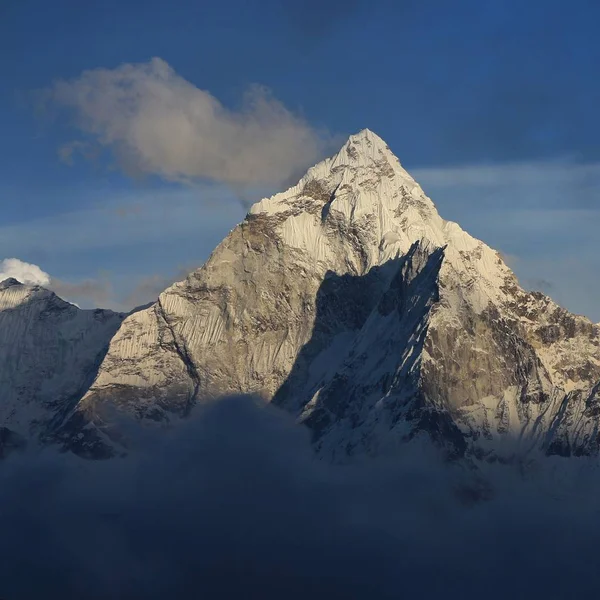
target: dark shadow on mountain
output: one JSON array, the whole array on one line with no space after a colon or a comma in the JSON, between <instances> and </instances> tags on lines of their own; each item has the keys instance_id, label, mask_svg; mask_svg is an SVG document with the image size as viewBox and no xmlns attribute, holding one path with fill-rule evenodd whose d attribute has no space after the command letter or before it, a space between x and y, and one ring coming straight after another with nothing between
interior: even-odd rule
<instances>
[{"instance_id":1,"label":"dark shadow on mountain","mask_svg":"<svg viewBox=\"0 0 600 600\"><path fill-rule=\"evenodd\" d=\"M82 375L82 380L78 390L68 399L63 402L61 407L50 422L45 433L49 442L56 430L60 426L64 419L75 407L87 392L95 380L101 365L108 351L111 340L118 330L122 321L115 321L114 326L107 333L106 338L101 345L98 346L96 354L88 369ZM99 309L93 309L94 317L100 319L104 318L106 311Z\"/></svg>"},{"instance_id":2,"label":"dark shadow on mountain","mask_svg":"<svg viewBox=\"0 0 600 600\"><path fill-rule=\"evenodd\" d=\"M118 330L118 324L111 332L106 341L99 349L93 361L88 369L83 374L82 382L77 392L68 399L62 403L62 407L56 413L52 420L49 422L46 435L51 437L56 429L63 421L66 416L71 412L86 393L96 378L100 367L109 349L110 340Z\"/></svg>"},{"instance_id":3,"label":"dark shadow on mountain","mask_svg":"<svg viewBox=\"0 0 600 600\"><path fill-rule=\"evenodd\" d=\"M379 441L372 432L375 420L380 431L383 423L389 432L403 420L411 422L411 432L402 434L406 442L419 432L426 432L433 440L446 448L453 457L463 456L467 448L464 437L447 411L428 405L420 395L419 364L428 328L429 312L439 298L437 279L444 254L444 248L429 248L416 241L405 255L372 268L364 275L340 275L328 272L317 294L315 322L310 340L302 347L288 377L273 397L273 403L296 415L311 430L313 441L319 446L321 439L337 427L362 433L343 438L343 455L375 448ZM302 412L310 401L309 413Z\"/></svg>"},{"instance_id":4,"label":"dark shadow on mountain","mask_svg":"<svg viewBox=\"0 0 600 600\"><path fill-rule=\"evenodd\" d=\"M388 261L384 265L372 267L365 275L336 274L332 271L328 271L317 293L315 305L316 315L310 340L302 347L288 376L273 398L273 404L289 409L299 400L298 391L305 388L310 376L309 370L316 357L329 347L335 337L341 334L355 334L363 327L367 319L378 303L403 261L402 257ZM343 359L349 348L343 345L336 354L327 358L333 363ZM308 389L315 389L320 380Z\"/></svg>"}]
</instances>

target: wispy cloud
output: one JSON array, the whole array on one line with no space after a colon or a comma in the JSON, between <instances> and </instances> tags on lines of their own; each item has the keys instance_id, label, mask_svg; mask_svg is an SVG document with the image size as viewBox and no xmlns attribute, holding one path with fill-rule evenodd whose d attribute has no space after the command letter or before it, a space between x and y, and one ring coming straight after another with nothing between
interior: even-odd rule
<instances>
[{"instance_id":1,"label":"wispy cloud","mask_svg":"<svg viewBox=\"0 0 600 600\"><path fill-rule=\"evenodd\" d=\"M597 251L597 239L600 226L600 163L580 164L567 159L549 161L415 169L412 173L435 202L444 217L458 222L468 231L509 257L508 262L525 287L538 289L547 293L570 310L588 316L596 321L600 320L600 282L597 276L600 266L600 256Z\"/></svg>"},{"instance_id":2,"label":"wispy cloud","mask_svg":"<svg viewBox=\"0 0 600 600\"><path fill-rule=\"evenodd\" d=\"M540 162L526 162L499 164L468 165L446 168L431 168L417 169L413 171L414 176L425 181L430 185L449 187L468 185L479 186L525 185L532 184L537 185L541 183L562 185L575 184L579 186L600 181L600 163L582 164L574 163L566 159Z\"/></svg>"},{"instance_id":3,"label":"wispy cloud","mask_svg":"<svg viewBox=\"0 0 600 600\"><path fill-rule=\"evenodd\" d=\"M226 108L213 95L181 77L162 59L154 58L147 63L122 65L114 69L98 69L85 71L77 79L57 81L41 94L44 105L68 111L74 117L73 122L85 137L70 143L60 150L62 159L69 162L77 150L91 156L90 142L111 151L117 163L126 173L136 175L148 174L157 175L169 181L211 180L237 186L279 183L286 181L316 162L327 150L329 138L309 125L303 118L289 110L264 87L254 86L247 91L239 111Z\"/></svg>"},{"instance_id":4,"label":"wispy cloud","mask_svg":"<svg viewBox=\"0 0 600 600\"><path fill-rule=\"evenodd\" d=\"M89 193L82 204L83 208L51 216L0 225L0 256L39 254L46 255L62 255L83 251L102 250L111 251L143 244L168 240L173 242L193 236L198 237L198 247L204 247L203 237L212 239L214 235L207 235L212 230L226 232L244 218L245 210L237 203L232 201L232 194L221 186L199 186L195 187L157 189L151 188L139 188L103 193Z\"/></svg>"},{"instance_id":5,"label":"wispy cloud","mask_svg":"<svg viewBox=\"0 0 600 600\"><path fill-rule=\"evenodd\" d=\"M60 279L52 278L48 286L52 290L60 297L71 302L75 302L79 305L86 307L120 308L116 299L113 287L107 276L102 276L98 278L88 278L77 281L65 281Z\"/></svg>"},{"instance_id":6,"label":"wispy cloud","mask_svg":"<svg viewBox=\"0 0 600 600\"><path fill-rule=\"evenodd\" d=\"M220 241L246 215L239 203L231 201L232 193L222 186L170 187L159 189L134 186L128 190L89 193L82 198L82 209L49 217L0 225L0 256L17 256L22 258L0 261L0 274L30 283L36 283L53 289L58 295L85 308L100 307L125 311L154 300L169 285L184 278L189 272L201 265Z\"/></svg>"}]
</instances>

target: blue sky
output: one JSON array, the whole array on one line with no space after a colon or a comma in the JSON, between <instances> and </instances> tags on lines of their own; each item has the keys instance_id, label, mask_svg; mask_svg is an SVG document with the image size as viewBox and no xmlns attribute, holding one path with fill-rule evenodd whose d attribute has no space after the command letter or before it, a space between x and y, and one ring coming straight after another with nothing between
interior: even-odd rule
<instances>
[{"instance_id":1,"label":"blue sky","mask_svg":"<svg viewBox=\"0 0 600 600\"><path fill-rule=\"evenodd\" d=\"M600 321L600 262L596 240L600 225L600 78L600 43L597 39L600 6L593 0L418 1L300 0L296 2L224 0L220 2L107 0L98 4L69 0L1 0L0 7L0 259L14 257L40 266L61 284L59 289L82 305L104 304L121 308L149 299L183 272L203 262L215 245L246 214L243 205L282 185L267 168L257 182L236 174L254 172L251 153L232 159L229 133L221 135L214 155L180 166L181 153L195 145L158 147L142 161L126 152L114 158L108 138L122 142L138 132L124 132L104 95L115 90L105 78L124 76L123 64L152 65L152 74L160 73L178 98L201 99L220 127L248 137L255 130L285 136L288 152L280 159L267 144L257 156L292 178L293 167L327 151L346 135L367 127L380 134L437 205L441 213L504 253L525 286L541 289L574 311ZM95 96L82 109L84 84L94 85ZM134 71L141 90L147 89L148 72ZM102 85L97 73L86 80L82 74L89 69L106 69ZM99 146L75 145L98 137L98 130L106 137ZM58 89L59 80L78 83ZM156 106L147 106L150 122Z\"/></svg>"}]
</instances>

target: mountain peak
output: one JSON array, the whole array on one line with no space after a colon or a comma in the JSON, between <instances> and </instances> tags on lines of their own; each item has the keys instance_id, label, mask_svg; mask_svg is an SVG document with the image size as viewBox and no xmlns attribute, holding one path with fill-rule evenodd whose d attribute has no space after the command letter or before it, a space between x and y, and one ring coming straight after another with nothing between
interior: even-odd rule
<instances>
[{"instance_id":1,"label":"mountain peak","mask_svg":"<svg viewBox=\"0 0 600 600\"><path fill-rule=\"evenodd\" d=\"M347 143L360 143L364 142L368 144L374 144L378 146L389 150L389 149L385 141L373 131L367 128L364 128L358 132L349 136Z\"/></svg>"},{"instance_id":2,"label":"mountain peak","mask_svg":"<svg viewBox=\"0 0 600 600\"><path fill-rule=\"evenodd\" d=\"M301 204L306 196L314 198L316 188L322 190L316 195L319 199L344 213L349 212L356 216L368 212L373 213L384 199L391 200L395 192L404 194L404 200L408 199L412 190L417 204L427 205L428 210L434 209L430 200L426 199L415 181L403 167L384 140L369 129L364 129L355 134L351 135L336 154L311 167L297 184L285 191L264 199L254 205L250 210L250 214L266 213L273 214L289 211L291 205L299 199ZM361 196L365 201L359 206L355 206ZM337 200L334 206L331 202L335 196Z\"/></svg>"},{"instance_id":3,"label":"mountain peak","mask_svg":"<svg viewBox=\"0 0 600 600\"><path fill-rule=\"evenodd\" d=\"M9 288L15 286L19 286L23 285L21 282L16 279L12 277L10 277L0 281L0 290L8 289Z\"/></svg>"},{"instance_id":4,"label":"mountain peak","mask_svg":"<svg viewBox=\"0 0 600 600\"><path fill-rule=\"evenodd\" d=\"M368 128L350 136L337 154L312 167L297 184L284 192L262 200L251 208L249 215L272 218L282 241L288 246L306 253L322 264L339 263L339 270L349 265L354 272L361 273L407 252L416 241L426 240L438 248L446 247L441 277L453 282L459 278L465 282L464 295L469 295L471 304L479 311L484 310L491 300L504 297L503 287L514 276L493 250L461 229L458 224L444 220L419 185L403 167L384 141Z\"/></svg>"},{"instance_id":5,"label":"mountain peak","mask_svg":"<svg viewBox=\"0 0 600 600\"><path fill-rule=\"evenodd\" d=\"M378 136L366 128L348 138L337 154L312 167L296 185L253 206L244 222L232 230L201 268L163 292L156 303L124 318L107 313L101 318L87 311L51 310L47 302L25 302L28 286L15 286L0 295L0 307L14 308L21 301L22 311L5 311L2 338L12 337L0 349L0 388L14 390L0 417L13 431L29 431L31 423L45 420L71 449L88 456L106 456L119 451L118 428L103 419L113 408L151 423L188 415L197 401L244 391L270 399L312 429L318 450L335 458L377 453L423 433L452 448L452 455L486 456L493 449L510 457L516 441L562 454L576 452L599 454L598 428L599 334L592 324L524 291L496 252L438 214L433 203ZM27 413L40 396L41 388L48 391L41 415ZM79 347L89 348L88 362L73 366L65 359L80 358ZM72 375L79 376L59 391L51 386ZM29 334L29 323L36 325L35 336ZM60 406L55 420L50 410Z\"/></svg>"},{"instance_id":6,"label":"mountain peak","mask_svg":"<svg viewBox=\"0 0 600 600\"><path fill-rule=\"evenodd\" d=\"M57 297L53 292L41 286L21 282L16 279L11 277L0 282L0 311L15 308L29 302L33 299L42 300L46 302L55 300L61 302L65 302Z\"/></svg>"},{"instance_id":7,"label":"mountain peak","mask_svg":"<svg viewBox=\"0 0 600 600\"><path fill-rule=\"evenodd\" d=\"M364 129L350 136L346 142L332 160L332 166L339 166L344 165L360 167L365 167L384 162L399 164L398 160L383 139L369 129Z\"/></svg>"}]
</instances>

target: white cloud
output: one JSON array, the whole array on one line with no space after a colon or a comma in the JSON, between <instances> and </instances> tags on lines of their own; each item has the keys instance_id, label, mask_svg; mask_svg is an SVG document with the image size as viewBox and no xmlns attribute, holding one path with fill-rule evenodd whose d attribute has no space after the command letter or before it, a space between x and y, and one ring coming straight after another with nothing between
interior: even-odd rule
<instances>
[{"instance_id":1,"label":"white cloud","mask_svg":"<svg viewBox=\"0 0 600 600\"><path fill-rule=\"evenodd\" d=\"M82 132L101 146L111 150L121 168L130 174L153 174L172 181L206 179L238 186L284 182L297 175L320 159L327 146L326 138L272 96L266 88L255 86L248 90L238 111L229 110L207 91L200 89L180 76L162 59L154 58L147 63L122 65L114 69L99 69L84 71L77 79L56 81L42 96L48 104L69 110L75 117L75 123ZM90 152L88 140L68 143L60 152L64 160L71 161L73 152L86 148L86 153Z\"/></svg>"},{"instance_id":2,"label":"white cloud","mask_svg":"<svg viewBox=\"0 0 600 600\"><path fill-rule=\"evenodd\" d=\"M49 285L51 279L49 274L45 272L37 265L25 262L15 258L7 258L0 261L0 281L10 278L14 278L22 283L28 284L45 286Z\"/></svg>"},{"instance_id":3,"label":"white cloud","mask_svg":"<svg viewBox=\"0 0 600 600\"><path fill-rule=\"evenodd\" d=\"M430 186L443 187L449 187L469 185L478 186L494 186L514 184L558 184L580 183L590 178L600 180L600 163L584 164L576 164L564 159L562 160L497 164L487 165L464 165L441 168L422 168L411 171L413 175L418 181L427 182Z\"/></svg>"}]
</instances>

